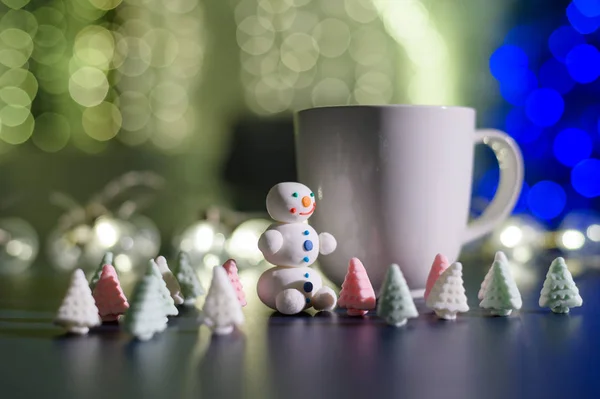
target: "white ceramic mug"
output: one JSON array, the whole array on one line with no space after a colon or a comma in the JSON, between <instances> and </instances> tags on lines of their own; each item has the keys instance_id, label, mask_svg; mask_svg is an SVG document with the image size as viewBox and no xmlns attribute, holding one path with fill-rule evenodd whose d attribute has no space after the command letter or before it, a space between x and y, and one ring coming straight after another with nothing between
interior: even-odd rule
<instances>
[{"instance_id":1,"label":"white ceramic mug","mask_svg":"<svg viewBox=\"0 0 600 399\"><path fill-rule=\"evenodd\" d=\"M467 107L392 105L388 106L339 106L308 109L298 112L295 117L296 150L299 179L317 194L317 209L309 221L317 230L331 232L339 243L334 254L320 257L319 263L324 275L341 286L351 257L359 257L364 264L374 287L378 291L390 263L398 263L414 295L421 296L435 254L442 253L452 262L459 256L461 246L489 232L510 214L519 196L523 178L523 162L519 148L509 136L499 130L475 130L475 110ZM474 145L480 143L488 145L495 153L500 165L500 180L496 195L481 217L468 224L474 151Z\"/></svg>"}]
</instances>

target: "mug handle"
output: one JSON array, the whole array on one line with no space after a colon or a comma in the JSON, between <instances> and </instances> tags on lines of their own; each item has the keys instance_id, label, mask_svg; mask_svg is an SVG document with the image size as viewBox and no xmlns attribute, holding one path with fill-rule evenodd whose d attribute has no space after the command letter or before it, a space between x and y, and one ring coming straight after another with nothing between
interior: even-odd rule
<instances>
[{"instance_id":1,"label":"mug handle","mask_svg":"<svg viewBox=\"0 0 600 399\"><path fill-rule=\"evenodd\" d=\"M493 129L476 130L474 140L474 144L482 143L490 147L494 152L499 164L500 171L499 183L495 196L489 205L480 217L474 220L468 225L463 239L463 243L467 243L476 239L491 231L497 225L508 217L513 209L518 199L523 184L524 164L520 149L514 140L504 132Z\"/></svg>"}]
</instances>

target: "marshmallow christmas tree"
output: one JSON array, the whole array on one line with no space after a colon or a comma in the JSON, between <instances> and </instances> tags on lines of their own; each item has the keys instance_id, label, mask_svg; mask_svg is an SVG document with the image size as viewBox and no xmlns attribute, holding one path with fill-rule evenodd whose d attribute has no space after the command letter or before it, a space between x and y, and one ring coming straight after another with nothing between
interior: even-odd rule
<instances>
[{"instance_id":1,"label":"marshmallow christmas tree","mask_svg":"<svg viewBox=\"0 0 600 399\"><path fill-rule=\"evenodd\" d=\"M159 281L158 283L159 287L159 295L163 302L164 306L164 314L168 316L175 316L179 314L178 310L175 306L174 301L168 288L165 282L162 277L162 275L159 270L158 266L155 261L151 259L149 262L149 268L153 274Z\"/></svg>"},{"instance_id":2,"label":"marshmallow christmas tree","mask_svg":"<svg viewBox=\"0 0 600 399\"><path fill-rule=\"evenodd\" d=\"M478 299L483 301L485 289L491 277L492 270L491 266L481 284L480 289L478 293ZM498 251L495 255L494 262L498 261L508 265L508 260L506 256L502 251ZM511 273L510 268L507 268L508 272Z\"/></svg>"},{"instance_id":3,"label":"marshmallow christmas tree","mask_svg":"<svg viewBox=\"0 0 600 399\"><path fill-rule=\"evenodd\" d=\"M570 308L582 306L583 302L578 289L568 269L564 259L558 256L552 263L547 273L543 286L539 300L539 306L544 307L548 307L555 313L568 313Z\"/></svg>"},{"instance_id":4,"label":"marshmallow christmas tree","mask_svg":"<svg viewBox=\"0 0 600 399\"><path fill-rule=\"evenodd\" d=\"M451 320L455 319L458 312L466 312L469 310L462 277L462 264L457 261L448 267L440 276L434 285L426 301L426 305L430 308L434 310L437 315L442 319Z\"/></svg>"},{"instance_id":5,"label":"marshmallow christmas tree","mask_svg":"<svg viewBox=\"0 0 600 399\"><path fill-rule=\"evenodd\" d=\"M338 306L347 309L347 314L351 316L361 316L367 314L369 310L375 309L376 305L376 299L374 291L365 268L358 258L352 258L349 263L348 271L346 275L339 295Z\"/></svg>"},{"instance_id":6,"label":"marshmallow christmas tree","mask_svg":"<svg viewBox=\"0 0 600 399\"><path fill-rule=\"evenodd\" d=\"M238 271L236 263L234 259L229 259L224 263L223 267L225 270L231 283L233 286L241 306L243 307L247 305L247 302L245 296L244 290L238 275Z\"/></svg>"},{"instance_id":7,"label":"marshmallow christmas tree","mask_svg":"<svg viewBox=\"0 0 600 399\"><path fill-rule=\"evenodd\" d=\"M69 332L82 335L87 334L90 328L99 325L101 322L96 305L84 273L81 269L76 269L72 275L70 285L59 309L55 320L55 324L65 327Z\"/></svg>"},{"instance_id":8,"label":"marshmallow christmas tree","mask_svg":"<svg viewBox=\"0 0 600 399\"><path fill-rule=\"evenodd\" d=\"M398 327L405 325L408 318L415 318L419 316L409 289L404 277L398 265L392 264L388 270L382 286L379 298L379 302L377 308L377 315L385 320L389 324Z\"/></svg>"},{"instance_id":9,"label":"marshmallow christmas tree","mask_svg":"<svg viewBox=\"0 0 600 399\"><path fill-rule=\"evenodd\" d=\"M163 281L155 275L152 264L143 278L136 286L133 293L130 306L124 317L124 326L126 331L137 338L143 341L151 339L155 333L161 332L166 329L168 320L165 314L165 309L164 300L160 294L161 289L160 284Z\"/></svg>"},{"instance_id":10,"label":"marshmallow christmas tree","mask_svg":"<svg viewBox=\"0 0 600 399\"><path fill-rule=\"evenodd\" d=\"M480 303L480 307L491 310L491 314L501 316L507 316L511 313L513 309L517 310L521 308L522 302L520 293L509 269L508 263L503 261L495 261L489 271L490 276L484 290L483 299Z\"/></svg>"},{"instance_id":11,"label":"marshmallow christmas tree","mask_svg":"<svg viewBox=\"0 0 600 399\"><path fill-rule=\"evenodd\" d=\"M438 254L435 258L429 273L426 284L426 289L424 295L424 299L427 299L432 288L435 283L441 274L448 268L450 264L447 258L443 254Z\"/></svg>"},{"instance_id":12,"label":"marshmallow christmas tree","mask_svg":"<svg viewBox=\"0 0 600 399\"><path fill-rule=\"evenodd\" d=\"M116 321L129 307L128 302L122 290L116 271L112 265L106 264L102 270L101 276L96 285L93 291L93 296L96 302L102 321Z\"/></svg>"},{"instance_id":13,"label":"marshmallow christmas tree","mask_svg":"<svg viewBox=\"0 0 600 399\"><path fill-rule=\"evenodd\" d=\"M196 299L204 294L205 292L197 275L190 263L189 256L186 252L179 252L178 259L174 270L175 276L179 282L184 299L183 305L192 306L196 303Z\"/></svg>"},{"instance_id":14,"label":"marshmallow christmas tree","mask_svg":"<svg viewBox=\"0 0 600 399\"><path fill-rule=\"evenodd\" d=\"M165 256L160 256L156 258L156 263L158 267L163 279L165 282L175 305L179 305L183 304L184 300L179 283L169 268Z\"/></svg>"},{"instance_id":15,"label":"marshmallow christmas tree","mask_svg":"<svg viewBox=\"0 0 600 399\"><path fill-rule=\"evenodd\" d=\"M240 303L225 270L222 266L215 266L213 269L213 277L205 302L203 310L205 317L204 323L213 330L214 334L228 334L232 332L235 325L240 326L244 321L244 317Z\"/></svg>"},{"instance_id":16,"label":"marshmallow christmas tree","mask_svg":"<svg viewBox=\"0 0 600 399\"><path fill-rule=\"evenodd\" d=\"M101 276L104 265L112 265L113 263L113 253L111 252L106 252L103 257L99 265L91 279L89 285L90 289L93 291L97 283Z\"/></svg>"}]
</instances>

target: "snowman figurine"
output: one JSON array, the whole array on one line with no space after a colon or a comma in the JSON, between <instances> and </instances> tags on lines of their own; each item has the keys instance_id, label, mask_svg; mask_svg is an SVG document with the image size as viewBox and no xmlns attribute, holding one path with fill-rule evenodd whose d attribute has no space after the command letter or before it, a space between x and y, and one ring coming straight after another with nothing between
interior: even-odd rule
<instances>
[{"instance_id":1,"label":"snowman figurine","mask_svg":"<svg viewBox=\"0 0 600 399\"><path fill-rule=\"evenodd\" d=\"M316 209L316 200L312 191L304 185L296 182L284 182L274 186L267 195L266 204L268 213L276 222L269 226L259 239L258 246L267 261L275 266L264 272L259 279L257 287L258 296L265 305L284 314L296 314L312 306L317 310L332 310L338 301L335 292L329 287L323 286L322 280L319 274L309 266L313 264L320 253L324 255L332 253L338 244L330 233L318 233L306 222Z\"/></svg>"}]
</instances>

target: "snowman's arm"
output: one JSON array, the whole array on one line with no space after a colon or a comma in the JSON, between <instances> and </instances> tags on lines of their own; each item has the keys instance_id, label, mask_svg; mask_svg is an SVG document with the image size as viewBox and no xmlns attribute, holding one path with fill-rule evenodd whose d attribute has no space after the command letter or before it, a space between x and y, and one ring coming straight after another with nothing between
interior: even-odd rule
<instances>
[{"instance_id":1,"label":"snowman's arm","mask_svg":"<svg viewBox=\"0 0 600 399\"><path fill-rule=\"evenodd\" d=\"M258 243L258 247L265 257L276 254L282 247L283 245L283 235L279 231L275 230L268 230L263 233L259 239Z\"/></svg>"},{"instance_id":2,"label":"snowman's arm","mask_svg":"<svg viewBox=\"0 0 600 399\"><path fill-rule=\"evenodd\" d=\"M324 232L320 234L319 235L320 249L320 253L324 255L326 255L330 254L335 251L335 250L337 246L337 242L333 235L329 233Z\"/></svg>"}]
</instances>

